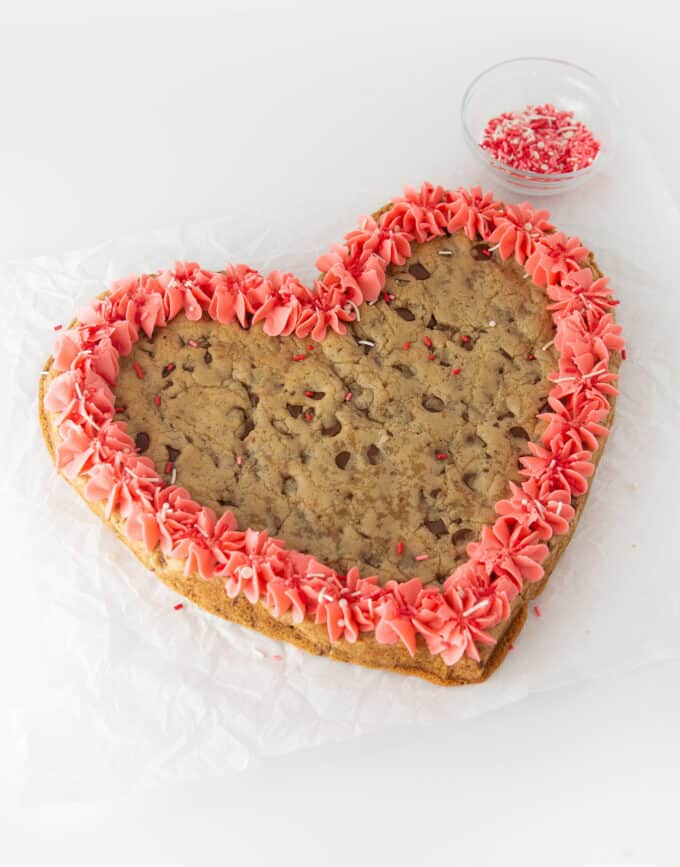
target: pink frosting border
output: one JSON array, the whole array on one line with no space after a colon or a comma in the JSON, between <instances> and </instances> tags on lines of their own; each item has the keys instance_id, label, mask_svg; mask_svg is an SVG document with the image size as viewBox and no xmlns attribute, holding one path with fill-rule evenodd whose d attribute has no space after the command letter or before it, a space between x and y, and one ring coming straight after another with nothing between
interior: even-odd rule
<instances>
[{"instance_id":1,"label":"pink frosting border","mask_svg":"<svg viewBox=\"0 0 680 867\"><path fill-rule=\"evenodd\" d=\"M151 551L158 546L166 557L184 560L184 572L222 581L230 599L242 594L250 603L263 602L276 618L289 611L295 624L307 618L326 626L330 640L355 642L361 633L372 633L380 644L403 643L412 656L420 634L431 654L438 654L450 666L466 655L479 661L479 645L495 642L488 630L510 617L511 602L527 582L540 581L551 536L566 533L574 514L572 498L584 494L594 469L592 458L605 429L616 374L609 370L610 353L625 348L620 329L611 315L615 302L607 278L594 275L588 264L589 252L580 241L553 230L548 212L535 210L528 204L506 205L478 188L449 190L426 183L419 190L408 188L377 221L368 216L316 262L323 276L307 288L293 274L274 271L266 277L244 265L229 265L213 273L192 262L175 264L174 269L115 282L106 296L78 313L78 325L58 335L52 364L59 374L51 381L43 404L55 416L61 440L56 450L57 467L68 479L84 478L86 498L104 503L107 517L118 513L129 538ZM194 321L206 314L221 323L251 327L260 322L266 335L295 335L321 342L330 329L342 335L361 304L377 302L384 287L388 264L404 264L414 245L457 231L484 242L503 259L514 258L536 285L545 288L554 324L559 367L551 376L550 411L537 416L547 424L538 442L529 443L530 455L521 458L522 485L510 484L510 496L496 504L497 520L466 548L469 559L447 578L441 589L423 585L419 578L380 585L376 576L362 577L355 566L345 576L258 530L240 530L232 513L220 515L194 501L185 489L165 483L150 460L138 454L124 422L115 421L114 393L120 356L129 354L141 331L150 336L181 312Z\"/></svg>"}]
</instances>

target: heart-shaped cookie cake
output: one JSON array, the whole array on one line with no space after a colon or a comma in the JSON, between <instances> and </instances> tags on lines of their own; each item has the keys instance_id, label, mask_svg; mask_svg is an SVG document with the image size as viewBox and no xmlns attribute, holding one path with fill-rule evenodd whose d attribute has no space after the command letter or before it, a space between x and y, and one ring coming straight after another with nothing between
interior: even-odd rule
<instances>
[{"instance_id":1,"label":"heart-shaped cookie cake","mask_svg":"<svg viewBox=\"0 0 680 867\"><path fill-rule=\"evenodd\" d=\"M417 675L446 686L482 680L499 664L572 535L613 414L616 370L625 351L611 290L582 242L554 230L547 212L504 204L478 189L449 191L426 183L373 214L317 261L321 276L310 289L289 272L265 276L242 264L212 273L193 263L117 282L61 333L41 379L40 412L42 430L57 467L92 507L159 578L209 611L327 657Z\"/></svg>"}]
</instances>

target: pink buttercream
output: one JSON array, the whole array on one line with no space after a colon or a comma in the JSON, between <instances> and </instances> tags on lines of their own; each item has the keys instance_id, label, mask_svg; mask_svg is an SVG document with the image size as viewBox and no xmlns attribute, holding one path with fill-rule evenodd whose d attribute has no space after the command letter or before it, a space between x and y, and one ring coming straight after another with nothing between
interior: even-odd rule
<instances>
[{"instance_id":1,"label":"pink buttercream","mask_svg":"<svg viewBox=\"0 0 680 867\"><path fill-rule=\"evenodd\" d=\"M551 536L567 532L574 513L572 498L584 494L593 471L592 454L608 431L604 428L616 377L609 369L610 353L624 349L621 329L610 314L615 303L606 278L597 277L585 266L589 253L578 240L553 231L548 214L526 205L504 205L479 188L452 191L428 184L407 190L377 222L369 217L316 262L323 276L308 289L293 275L274 271L267 278L243 264L212 273L191 262L114 283L108 295L79 313L79 324L59 334L54 351L54 376L45 395L45 408L55 415L61 440L57 447L56 465L69 479L84 478L86 498L104 503L106 516L120 515L130 539L184 562L185 573L223 581L230 599L242 593L251 604L264 603L276 617L289 615L296 624L308 617L325 626L331 641L356 641L361 633L373 633L378 643L402 643L413 656L420 636L428 650L452 666L464 655L479 660L478 645L494 643L488 630L510 617L510 603L527 581L539 581ZM229 511L219 517L193 500L184 488L166 485L149 459L138 455L124 423L112 421L119 356L129 354L141 330L148 336L181 313L196 321L206 314L222 324L237 322L245 329L261 321L264 333L324 339L329 329L343 334L345 323L355 320L360 304L379 300L388 264L404 265L414 245L457 230L488 242L503 259L514 257L539 286L545 286L556 329L555 345L559 355L558 371L551 375L550 411L538 415L545 424L539 443L529 443L530 454L521 459L522 486L510 483L510 496L495 504L499 518L468 546L469 560L457 568L440 589L423 586L419 579L378 585L376 577L361 578L356 567L343 576L308 555L288 550L264 531L240 530Z\"/></svg>"}]
</instances>

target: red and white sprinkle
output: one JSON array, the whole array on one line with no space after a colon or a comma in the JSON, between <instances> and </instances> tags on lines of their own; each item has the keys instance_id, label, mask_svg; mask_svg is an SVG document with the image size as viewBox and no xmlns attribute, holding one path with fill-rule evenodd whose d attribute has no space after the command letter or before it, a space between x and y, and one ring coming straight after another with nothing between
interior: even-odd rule
<instances>
[{"instance_id":1,"label":"red and white sprinkle","mask_svg":"<svg viewBox=\"0 0 680 867\"><path fill-rule=\"evenodd\" d=\"M599 153L600 143L583 123L576 121L572 111L560 111L550 103L538 106L528 105L522 110L505 112L489 120L484 131L480 146L496 160L512 168L544 174L566 173L583 169L591 165Z\"/></svg>"},{"instance_id":2,"label":"red and white sprinkle","mask_svg":"<svg viewBox=\"0 0 680 867\"><path fill-rule=\"evenodd\" d=\"M137 361L133 365L133 370L134 368L136 374L139 379L143 379L144 377L144 373L141 367Z\"/></svg>"},{"instance_id":3,"label":"red and white sprinkle","mask_svg":"<svg viewBox=\"0 0 680 867\"><path fill-rule=\"evenodd\" d=\"M542 611L540 607L541 606L536 605L534 606L533 607L533 612L536 617L539 618L542 616Z\"/></svg>"},{"instance_id":4,"label":"red and white sprinkle","mask_svg":"<svg viewBox=\"0 0 680 867\"><path fill-rule=\"evenodd\" d=\"M426 553L422 553L416 556L415 555L414 560L418 562L422 562L428 560L430 556Z\"/></svg>"}]
</instances>

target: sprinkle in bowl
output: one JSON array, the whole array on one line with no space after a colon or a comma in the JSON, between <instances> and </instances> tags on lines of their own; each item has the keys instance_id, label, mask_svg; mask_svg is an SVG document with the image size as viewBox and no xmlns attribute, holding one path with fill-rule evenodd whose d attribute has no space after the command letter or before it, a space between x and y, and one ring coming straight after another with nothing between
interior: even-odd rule
<instances>
[{"instance_id":1,"label":"sprinkle in bowl","mask_svg":"<svg viewBox=\"0 0 680 867\"><path fill-rule=\"evenodd\" d=\"M461 116L465 140L472 153L494 176L495 181L514 191L535 196L553 194L577 187L601 169L611 154L613 139L614 100L600 81L587 70L565 61L547 58L527 57L504 61L485 70L470 83L462 99ZM579 166L572 170L559 170L573 165ZM538 159L543 153L549 156L546 160Z\"/></svg>"}]
</instances>

